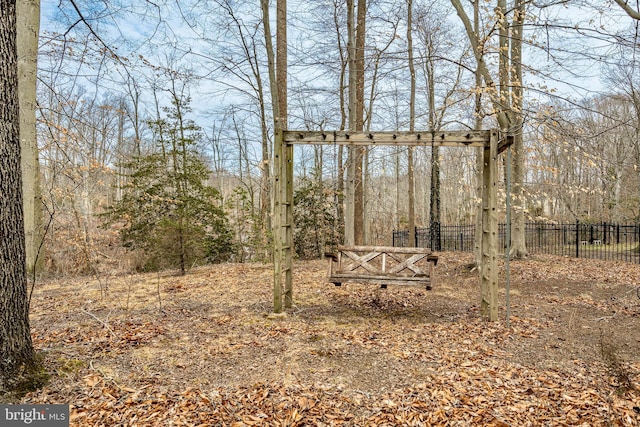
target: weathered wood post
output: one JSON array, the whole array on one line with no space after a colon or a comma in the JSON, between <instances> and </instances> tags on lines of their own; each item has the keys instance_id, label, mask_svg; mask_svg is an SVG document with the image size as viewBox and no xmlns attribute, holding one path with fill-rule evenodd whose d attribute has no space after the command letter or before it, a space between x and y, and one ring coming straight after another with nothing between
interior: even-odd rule
<instances>
[{"instance_id":1,"label":"weathered wood post","mask_svg":"<svg viewBox=\"0 0 640 427\"><path fill-rule=\"evenodd\" d=\"M480 311L482 316L491 321L498 321L497 248L497 232L498 228L497 217L497 182L496 182L498 131L491 130L488 145L484 146L483 160L482 231L480 277L481 298Z\"/></svg>"},{"instance_id":2,"label":"weathered wood post","mask_svg":"<svg viewBox=\"0 0 640 427\"><path fill-rule=\"evenodd\" d=\"M293 253L294 249L293 230L294 226L293 207L293 167L294 163L293 158L294 152L292 144L288 144L282 139L284 156L283 162L284 180L284 192L283 221L284 245L283 249L284 263L284 302L285 308L291 308L293 304Z\"/></svg>"},{"instance_id":3,"label":"weathered wood post","mask_svg":"<svg viewBox=\"0 0 640 427\"><path fill-rule=\"evenodd\" d=\"M274 133L273 184L273 210L272 227L274 251L273 252L274 271L273 284L273 299L274 313L281 313L283 306L282 302L283 288L282 276L284 259L283 254L282 219L282 190L283 184L282 169L282 164L284 156L283 149L283 133L281 129L276 128Z\"/></svg>"},{"instance_id":4,"label":"weathered wood post","mask_svg":"<svg viewBox=\"0 0 640 427\"><path fill-rule=\"evenodd\" d=\"M283 129L277 128L275 132L274 163L274 184L273 188L274 198L273 232L274 252L274 313L281 313L283 309L283 303L285 308L291 308L293 304L293 174L293 146L285 141Z\"/></svg>"}]
</instances>

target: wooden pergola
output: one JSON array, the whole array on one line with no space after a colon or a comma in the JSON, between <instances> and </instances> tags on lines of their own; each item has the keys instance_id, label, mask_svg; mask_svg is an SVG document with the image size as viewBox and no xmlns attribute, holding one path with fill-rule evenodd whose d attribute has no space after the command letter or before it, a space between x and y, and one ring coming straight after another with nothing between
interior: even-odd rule
<instances>
[{"instance_id":1,"label":"wooden pergola","mask_svg":"<svg viewBox=\"0 0 640 427\"><path fill-rule=\"evenodd\" d=\"M479 279L482 292L481 301L481 313L494 322L498 318L497 250L498 242L497 199L497 156L509 146L511 138L501 138L499 130L463 131L440 131L388 132L314 131L282 130L276 131L274 155L274 215L273 219L274 249L274 313L281 313L283 309L292 307L293 297L293 146L297 144L319 145L374 146L404 146L483 147L482 225L482 238L480 244L481 262Z\"/></svg>"}]
</instances>

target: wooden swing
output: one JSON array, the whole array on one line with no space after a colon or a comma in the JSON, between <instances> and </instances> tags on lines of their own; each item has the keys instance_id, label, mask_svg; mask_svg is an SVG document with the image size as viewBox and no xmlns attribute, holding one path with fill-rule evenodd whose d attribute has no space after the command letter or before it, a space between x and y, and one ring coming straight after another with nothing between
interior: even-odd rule
<instances>
[{"instance_id":1,"label":"wooden swing","mask_svg":"<svg viewBox=\"0 0 640 427\"><path fill-rule=\"evenodd\" d=\"M421 286L430 291L434 285L435 279L434 271L438 258L430 249L413 247L369 246L352 246L340 245L325 253L325 257L329 260L327 277L327 281L340 287L344 282L352 282L378 285L382 288L387 288L388 285L414 285ZM334 132L334 164L337 134ZM373 138L373 134L368 137Z\"/></svg>"},{"instance_id":2,"label":"wooden swing","mask_svg":"<svg viewBox=\"0 0 640 427\"><path fill-rule=\"evenodd\" d=\"M325 255L329 260L327 281L338 286L345 282L369 283L379 285L385 289L389 284L396 285L414 285L423 286L430 291L434 285L435 279L434 271L438 258L430 249L424 248L373 246L338 246L336 253L326 253Z\"/></svg>"}]
</instances>

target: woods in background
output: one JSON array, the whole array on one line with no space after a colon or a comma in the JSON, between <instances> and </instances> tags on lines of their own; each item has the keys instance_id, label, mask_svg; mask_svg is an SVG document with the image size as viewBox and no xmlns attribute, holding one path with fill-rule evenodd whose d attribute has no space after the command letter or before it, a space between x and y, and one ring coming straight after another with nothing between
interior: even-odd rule
<instances>
[{"instance_id":1,"label":"woods in background","mask_svg":"<svg viewBox=\"0 0 640 427\"><path fill-rule=\"evenodd\" d=\"M183 268L208 261L269 261L274 121L267 38L260 6L275 8L269 4L220 0L210 4L182 0L176 4L126 3L117 10L80 1L44 10L38 62L37 131L41 185L42 227L45 231L44 271L57 274L101 272L108 269ZM297 3L289 0L288 93L283 96L290 129L348 129L381 130L498 128L521 136L514 155L514 212L519 220L632 222L640 219L640 98L637 93L636 20L622 8L602 8L601 2L572 5L519 2L410 1ZM477 161L472 151L433 147L428 142L414 150L378 147L348 153L340 147L298 147L294 166L296 254L300 257L320 256L326 247L352 238L370 244L391 244L393 230L441 224L474 223L477 213ZM150 249L177 242L188 235L206 239L169 264L155 262ZM189 103L180 120L194 124L188 135L173 139L166 110ZM133 219L143 221L142 206L159 208L145 230L163 231L163 238L148 232L130 234ZM199 223L184 197L183 184L195 190L206 217ZM103 213L120 211L127 203L130 216L111 216L108 225ZM134 248L140 257L124 256ZM188 142L188 149L170 145Z\"/></svg>"}]
</instances>

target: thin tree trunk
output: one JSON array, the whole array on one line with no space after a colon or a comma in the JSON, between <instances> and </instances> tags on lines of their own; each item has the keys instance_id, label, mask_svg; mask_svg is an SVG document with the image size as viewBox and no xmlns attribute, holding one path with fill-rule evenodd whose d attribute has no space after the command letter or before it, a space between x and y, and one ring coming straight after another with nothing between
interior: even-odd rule
<instances>
[{"instance_id":1,"label":"thin tree trunk","mask_svg":"<svg viewBox=\"0 0 640 427\"><path fill-rule=\"evenodd\" d=\"M441 184L440 173L440 147L432 145L431 151L430 208L430 233L431 249L435 251L441 250L440 243L441 203L440 184ZM428 96L429 120L429 128L431 132L435 132L437 126L435 102L435 66L431 50L429 56L426 61L426 67L429 93Z\"/></svg>"},{"instance_id":2,"label":"thin tree trunk","mask_svg":"<svg viewBox=\"0 0 640 427\"><path fill-rule=\"evenodd\" d=\"M257 218L260 236L258 237L266 238L272 228L270 211L271 209L271 194L272 188L270 166L272 163L270 155L271 149L269 138L269 126L267 120L267 113L263 80L260 69L257 63L258 54L254 43L253 47L253 58L250 55L251 48L243 42L247 58L251 64L251 68L255 79L255 90L259 103L261 135L261 161L259 165L260 172L259 195L260 203L259 210L260 214ZM273 245L262 245L264 252L260 255L261 259L268 259L273 249ZM252 213L254 210L252 205Z\"/></svg>"},{"instance_id":3,"label":"thin tree trunk","mask_svg":"<svg viewBox=\"0 0 640 427\"><path fill-rule=\"evenodd\" d=\"M525 159L523 141L523 118L522 114L523 104L522 75L522 39L525 14L525 0L516 0L514 6L514 17L512 26L511 41L511 74L512 96L511 104L514 119L513 132L514 139L513 148L513 182L512 191L514 203L512 216L513 220L511 233L512 241L510 256L514 258L524 258L528 255L525 238L525 203L523 187L524 175L524 163Z\"/></svg>"},{"instance_id":4,"label":"thin tree trunk","mask_svg":"<svg viewBox=\"0 0 640 427\"><path fill-rule=\"evenodd\" d=\"M125 111L126 107L123 99L121 99L119 104L118 119L117 145L116 152L117 163L116 184L116 190L115 201L117 202L121 200L124 192L125 180L125 172L123 164L125 161L124 151L125 153L124 140L124 133Z\"/></svg>"},{"instance_id":5,"label":"thin tree trunk","mask_svg":"<svg viewBox=\"0 0 640 427\"><path fill-rule=\"evenodd\" d=\"M39 156L36 132L36 92L38 37L40 22L40 0L22 0L17 3L17 44L18 66L18 85L20 108L20 125L21 163L23 183L23 197L27 268L29 272L34 273L41 270L43 258L39 251L44 236L40 184Z\"/></svg>"},{"instance_id":6,"label":"thin tree trunk","mask_svg":"<svg viewBox=\"0 0 640 427\"><path fill-rule=\"evenodd\" d=\"M345 173L345 166L343 161L344 151L344 145L339 145L337 149L337 184L336 182L337 202L336 215L339 222L337 231L344 241L345 231L345 211L344 207L345 195L345 181L344 177Z\"/></svg>"},{"instance_id":7,"label":"thin tree trunk","mask_svg":"<svg viewBox=\"0 0 640 427\"><path fill-rule=\"evenodd\" d=\"M476 148L476 190L477 200L476 204L475 235L474 243L475 267L480 268L482 260L481 248L482 234L482 218L483 212L482 208L483 180L483 175L484 161L482 148ZM482 112L482 75L477 67L475 73L475 130L481 130L483 121ZM480 27L479 17L479 0L475 0L473 4L474 6L474 30L477 35Z\"/></svg>"},{"instance_id":8,"label":"thin tree trunk","mask_svg":"<svg viewBox=\"0 0 640 427\"><path fill-rule=\"evenodd\" d=\"M288 114L287 95L287 32L286 17L287 5L286 0L277 0L277 13L276 17L277 21L276 50L276 78L278 93L278 119L280 123L280 129L287 129Z\"/></svg>"},{"instance_id":9,"label":"thin tree trunk","mask_svg":"<svg viewBox=\"0 0 640 427\"><path fill-rule=\"evenodd\" d=\"M437 251L441 251L441 239L440 235L441 221L441 194L440 190L441 186L440 171L440 154L439 156L440 147L434 146L431 151L432 155L431 162L431 181L430 204L430 227L432 250Z\"/></svg>"},{"instance_id":10,"label":"thin tree trunk","mask_svg":"<svg viewBox=\"0 0 640 427\"><path fill-rule=\"evenodd\" d=\"M185 144L184 124L181 105L181 101L175 89L175 81L172 81L173 87L171 92L175 106L178 123L178 133L171 132L169 137L171 145L171 165L172 173L178 200L186 200L186 189L185 178L187 163L187 148ZM186 229L184 212L180 207L177 211L176 225L177 223L178 245L180 263L180 274L184 276L187 268L186 264L187 252L185 235Z\"/></svg>"},{"instance_id":11,"label":"thin tree trunk","mask_svg":"<svg viewBox=\"0 0 640 427\"><path fill-rule=\"evenodd\" d=\"M18 82L18 65L16 43L16 0L2 1L0 9L0 98L2 102L0 106L0 266L0 310L3 320L0 325L0 395L16 388L25 379L21 373L25 367L28 373L32 373L36 363L30 332L26 272L25 234L23 212L20 142L20 128Z\"/></svg>"},{"instance_id":12,"label":"thin tree trunk","mask_svg":"<svg viewBox=\"0 0 640 427\"><path fill-rule=\"evenodd\" d=\"M477 71L481 74L486 86L492 88L496 86L494 81L484 60L483 42L481 42L479 35L474 29L464 9L460 0L450 0L463 24L471 45L477 65ZM501 99L500 94L494 91L489 92L496 114L496 118L501 129L507 131L511 126L510 118L505 104L509 101Z\"/></svg>"},{"instance_id":13,"label":"thin tree trunk","mask_svg":"<svg viewBox=\"0 0 640 427\"><path fill-rule=\"evenodd\" d=\"M412 22L412 18L413 0L407 0L407 36L408 62L410 74L410 89L409 112L409 131L412 132L415 130L415 108L416 86L416 76L413 53ZM412 247L416 245L415 194L414 163L414 152L413 147L408 147L408 233L408 246Z\"/></svg>"},{"instance_id":14,"label":"thin tree trunk","mask_svg":"<svg viewBox=\"0 0 640 427\"><path fill-rule=\"evenodd\" d=\"M355 116L355 131L361 131L364 129L364 97L365 57L364 52L365 48L366 14L367 9L366 0L358 0L356 34L355 58L356 84L355 89L356 93ZM363 176L364 148L360 147L355 149L354 163L354 238L356 246L365 244L364 237L364 199Z\"/></svg>"},{"instance_id":15,"label":"thin tree trunk","mask_svg":"<svg viewBox=\"0 0 640 427\"><path fill-rule=\"evenodd\" d=\"M401 209L402 204L400 186L400 175L401 177L400 168L400 161L401 151L400 147L395 147L395 200L395 219L394 223L396 228L399 232L403 231L402 227L404 226L403 213Z\"/></svg>"},{"instance_id":16,"label":"thin tree trunk","mask_svg":"<svg viewBox=\"0 0 640 427\"><path fill-rule=\"evenodd\" d=\"M356 90L355 90L357 78L356 67L356 33L354 0L347 0L347 32L348 68L349 72L348 79L348 115L349 131L356 131ZM345 225L344 244L352 247L355 243L355 186L355 155L356 147L349 147L347 157L347 172L345 214Z\"/></svg>"},{"instance_id":17,"label":"thin tree trunk","mask_svg":"<svg viewBox=\"0 0 640 427\"><path fill-rule=\"evenodd\" d=\"M498 0L496 9L495 10L497 15L499 31L499 74L499 96L501 107L506 113L510 110L511 102L510 92L509 53L508 22L506 15L506 0Z\"/></svg>"},{"instance_id":18,"label":"thin tree trunk","mask_svg":"<svg viewBox=\"0 0 640 427\"><path fill-rule=\"evenodd\" d=\"M333 165L337 170L336 183L334 184L336 188L336 215L338 223L337 231L346 245L345 236L345 211L344 207L345 197L345 165L343 164L344 148L343 144L337 147L337 165ZM334 22L336 30L337 41L341 57L341 65L339 93L341 120L339 129L344 131L348 118L348 114L345 108L346 103L349 108L350 102L345 103L345 75L349 66L350 55L348 51L346 59L343 53L342 42L342 38L340 34L341 27L338 17L337 3L334 12ZM347 1L347 8L353 2Z\"/></svg>"}]
</instances>

